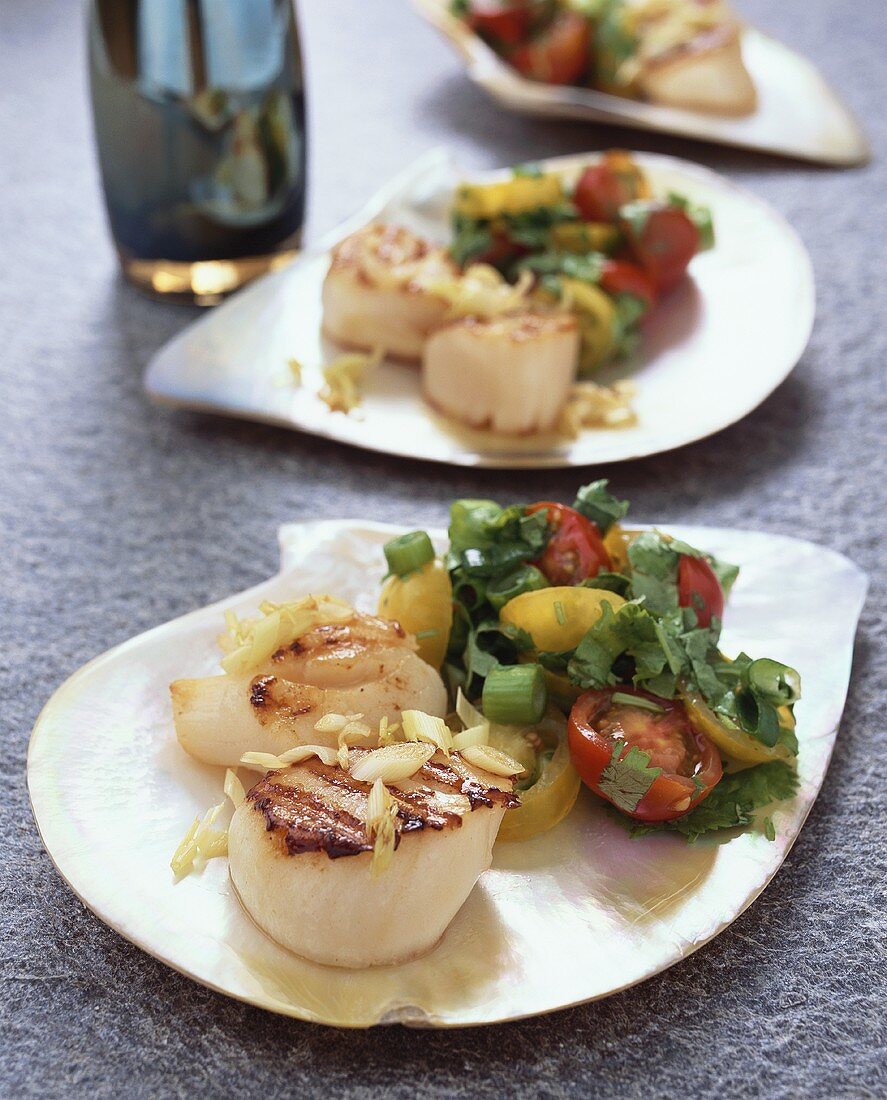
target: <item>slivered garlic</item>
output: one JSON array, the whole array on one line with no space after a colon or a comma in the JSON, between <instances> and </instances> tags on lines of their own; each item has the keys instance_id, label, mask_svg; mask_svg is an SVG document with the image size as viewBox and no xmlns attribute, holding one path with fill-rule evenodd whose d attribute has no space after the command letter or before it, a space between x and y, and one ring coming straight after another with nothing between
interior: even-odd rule
<instances>
[{"instance_id":1,"label":"slivered garlic","mask_svg":"<svg viewBox=\"0 0 887 1100\"><path fill-rule=\"evenodd\" d=\"M436 717L417 710L407 710L402 713L402 724L405 740L417 742L426 742L432 744L448 756L453 746L453 738L451 732L442 718Z\"/></svg>"},{"instance_id":2,"label":"slivered garlic","mask_svg":"<svg viewBox=\"0 0 887 1100\"><path fill-rule=\"evenodd\" d=\"M260 752L247 752L242 755L240 759L241 765L255 771L264 772L275 770L284 770L288 765L279 757L272 754Z\"/></svg>"},{"instance_id":3,"label":"slivered garlic","mask_svg":"<svg viewBox=\"0 0 887 1100\"><path fill-rule=\"evenodd\" d=\"M397 804L388 791L381 779L377 779L372 788L367 803L366 831L368 839L374 842L370 871L374 876L383 873L390 864L394 851L397 837L395 823L398 810Z\"/></svg>"},{"instance_id":4,"label":"slivered garlic","mask_svg":"<svg viewBox=\"0 0 887 1100\"><path fill-rule=\"evenodd\" d=\"M347 770L349 758L348 746L371 736L372 731L366 723L359 721L362 715L352 715L338 733L337 737L338 743L337 762L341 768Z\"/></svg>"},{"instance_id":5,"label":"slivered garlic","mask_svg":"<svg viewBox=\"0 0 887 1100\"><path fill-rule=\"evenodd\" d=\"M225 654L220 663L225 672L237 674L247 672L265 662L279 649L291 643L315 626L344 621L354 616L354 609L343 601L329 595L307 596L300 600L282 604L265 601L260 607L260 617L241 620L232 610L225 613L226 632L218 638L218 644Z\"/></svg>"},{"instance_id":6,"label":"slivered garlic","mask_svg":"<svg viewBox=\"0 0 887 1100\"><path fill-rule=\"evenodd\" d=\"M383 716L380 720L379 724L378 739L380 746L385 746L391 744L397 743L401 740L397 735L401 729L400 722L390 723L387 716Z\"/></svg>"},{"instance_id":7,"label":"slivered garlic","mask_svg":"<svg viewBox=\"0 0 887 1100\"><path fill-rule=\"evenodd\" d=\"M328 746L314 745L299 745L279 755L257 752L249 752L244 754L240 761L241 765L260 772L284 770L292 765L300 763L313 757L320 759L322 763L331 766L337 762L337 751Z\"/></svg>"},{"instance_id":8,"label":"slivered garlic","mask_svg":"<svg viewBox=\"0 0 887 1100\"><path fill-rule=\"evenodd\" d=\"M208 859L227 854L227 830L214 828L214 823L225 806L224 801L207 810L202 820L197 817L176 849L169 864L177 879L184 877L192 871L202 869Z\"/></svg>"},{"instance_id":9,"label":"slivered garlic","mask_svg":"<svg viewBox=\"0 0 887 1100\"><path fill-rule=\"evenodd\" d=\"M197 854L197 848L195 837L201 821L198 815L176 849L170 861L171 868L177 877L181 877L185 875L191 870L194 858Z\"/></svg>"},{"instance_id":10,"label":"slivered garlic","mask_svg":"<svg viewBox=\"0 0 887 1100\"><path fill-rule=\"evenodd\" d=\"M488 745L474 745L460 751L460 755L466 763L492 774L505 777L509 777L523 773L526 769L519 763L500 750Z\"/></svg>"},{"instance_id":11,"label":"slivered garlic","mask_svg":"<svg viewBox=\"0 0 887 1100\"><path fill-rule=\"evenodd\" d=\"M426 288L449 303L450 308L447 315L449 319L470 316L489 318L526 308L528 295L533 286L534 276L528 269L521 272L516 284L509 284L493 266L480 263L470 265L462 274L429 283Z\"/></svg>"},{"instance_id":12,"label":"slivered garlic","mask_svg":"<svg viewBox=\"0 0 887 1100\"><path fill-rule=\"evenodd\" d=\"M225 774L224 787L224 792L236 809L245 800L245 791L242 783L236 773L231 769L227 769Z\"/></svg>"},{"instance_id":13,"label":"slivered garlic","mask_svg":"<svg viewBox=\"0 0 887 1100\"><path fill-rule=\"evenodd\" d=\"M362 383L367 370L378 365L382 360L384 353L383 349L378 348L370 354L360 353L348 353L340 356L321 369L325 383L318 395L331 411L349 414L361 404L362 396Z\"/></svg>"},{"instance_id":14,"label":"slivered garlic","mask_svg":"<svg viewBox=\"0 0 887 1100\"><path fill-rule=\"evenodd\" d=\"M335 713L329 713L324 715L315 723L313 728L316 732L327 733L338 733L345 727L348 722L348 716Z\"/></svg>"},{"instance_id":15,"label":"slivered garlic","mask_svg":"<svg viewBox=\"0 0 887 1100\"><path fill-rule=\"evenodd\" d=\"M479 724L468 728L459 733L453 735L453 750L461 752L470 747L488 744L490 732L489 722L483 721Z\"/></svg>"},{"instance_id":16,"label":"slivered garlic","mask_svg":"<svg viewBox=\"0 0 887 1100\"><path fill-rule=\"evenodd\" d=\"M279 758L286 766L297 764L316 756L322 763L330 767L337 763L337 751L329 746L317 745L300 745L281 754Z\"/></svg>"},{"instance_id":17,"label":"slivered garlic","mask_svg":"<svg viewBox=\"0 0 887 1100\"><path fill-rule=\"evenodd\" d=\"M464 694L461 687L457 688L456 708L456 712L465 729L479 725L485 721L484 716L481 711L470 702Z\"/></svg>"},{"instance_id":18,"label":"slivered garlic","mask_svg":"<svg viewBox=\"0 0 887 1100\"><path fill-rule=\"evenodd\" d=\"M393 782L410 777L420 770L436 752L435 746L412 743L397 743L373 750L362 756L350 768L351 777L362 782Z\"/></svg>"},{"instance_id":19,"label":"slivered garlic","mask_svg":"<svg viewBox=\"0 0 887 1100\"><path fill-rule=\"evenodd\" d=\"M225 805L224 801L210 808L197 830L194 839L199 855L204 860L227 854L227 829L219 829L212 827Z\"/></svg>"},{"instance_id":20,"label":"slivered garlic","mask_svg":"<svg viewBox=\"0 0 887 1100\"><path fill-rule=\"evenodd\" d=\"M611 386L605 386L592 382L575 382L562 409L557 426L559 433L575 439L583 428L622 427L636 423L637 418L632 406L632 401L637 391L633 383L626 381L617 381Z\"/></svg>"}]
</instances>

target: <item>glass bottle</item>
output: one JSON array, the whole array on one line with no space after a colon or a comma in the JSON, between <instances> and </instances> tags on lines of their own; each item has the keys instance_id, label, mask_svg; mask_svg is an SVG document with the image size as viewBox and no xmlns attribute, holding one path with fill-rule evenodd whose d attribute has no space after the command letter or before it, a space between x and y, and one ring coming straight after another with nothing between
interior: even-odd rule
<instances>
[{"instance_id":1,"label":"glass bottle","mask_svg":"<svg viewBox=\"0 0 887 1100\"><path fill-rule=\"evenodd\" d=\"M211 304L257 275L286 263L300 247L305 197L305 122L303 76L295 11L290 0L91 0L89 27L90 83L99 161L110 228L125 276L148 293Z\"/></svg>"}]
</instances>

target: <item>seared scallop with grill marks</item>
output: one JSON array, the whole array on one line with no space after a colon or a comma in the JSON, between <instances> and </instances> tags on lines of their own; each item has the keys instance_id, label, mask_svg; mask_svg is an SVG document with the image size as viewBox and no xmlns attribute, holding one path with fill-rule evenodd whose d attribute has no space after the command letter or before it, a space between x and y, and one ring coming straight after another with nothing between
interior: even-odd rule
<instances>
[{"instance_id":1,"label":"seared scallop with grill marks","mask_svg":"<svg viewBox=\"0 0 887 1100\"><path fill-rule=\"evenodd\" d=\"M352 748L348 770L313 759L265 776L252 788L233 816L228 837L230 875L242 903L258 925L277 942L297 954L318 963L355 968L403 962L428 952L439 940L491 860L493 844L506 809L518 805L510 778L470 765L456 752L447 758L432 746L398 745L395 750L418 753L413 775L386 782L357 779L357 775L371 775L375 754Z\"/></svg>"},{"instance_id":2,"label":"seared scallop with grill marks","mask_svg":"<svg viewBox=\"0 0 887 1100\"><path fill-rule=\"evenodd\" d=\"M333 249L331 264L322 289L323 316L322 327L325 335L346 347L368 350L379 348L398 359L419 360L427 335L442 322L448 307L446 301L430 289L435 283L453 278L459 271L443 247L436 246L402 227L373 223L347 237Z\"/></svg>"},{"instance_id":3,"label":"seared scallop with grill marks","mask_svg":"<svg viewBox=\"0 0 887 1100\"><path fill-rule=\"evenodd\" d=\"M470 316L449 321L435 332L426 344L422 372L423 393L427 402L447 416L475 428L515 434L527 434L552 428L565 402L575 376L580 340L578 322L573 314L556 311L526 311L486 319Z\"/></svg>"},{"instance_id":4,"label":"seared scallop with grill marks","mask_svg":"<svg viewBox=\"0 0 887 1100\"><path fill-rule=\"evenodd\" d=\"M301 744L337 745L337 730L315 730L318 720L326 714L359 715L365 725L376 731L383 717L395 723L404 709L416 708L441 718L447 711L446 691L439 673L416 654L416 641L396 623L348 609L336 621L314 623L249 669L218 676L177 680L170 687L178 741L191 756L208 763L236 767L244 753L255 751L277 755ZM364 743L371 747L378 738L372 736Z\"/></svg>"}]
</instances>

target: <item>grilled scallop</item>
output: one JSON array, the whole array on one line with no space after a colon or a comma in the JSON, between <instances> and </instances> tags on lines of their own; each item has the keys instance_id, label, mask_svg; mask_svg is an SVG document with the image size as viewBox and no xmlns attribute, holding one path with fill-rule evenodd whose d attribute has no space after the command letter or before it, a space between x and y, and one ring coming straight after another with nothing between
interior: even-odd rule
<instances>
[{"instance_id":1,"label":"grilled scallop","mask_svg":"<svg viewBox=\"0 0 887 1100\"><path fill-rule=\"evenodd\" d=\"M404 359L419 360L428 333L442 322L448 307L445 301L427 288L437 282L453 278L459 271L444 249L434 245L404 228L373 223L349 236L334 248L330 268L322 286L323 331L330 338L348 347L371 350L381 347L388 354Z\"/></svg>"},{"instance_id":2,"label":"grilled scallop","mask_svg":"<svg viewBox=\"0 0 887 1100\"><path fill-rule=\"evenodd\" d=\"M756 105L756 90L742 58L740 26L726 5L716 0L654 0L642 6L638 30L640 38L636 87L643 97L663 105L719 114L741 116L752 112Z\"/></svg>"},{"instance_id":3,"label":"grilled scallop","mask_svg":"<svg viewBox=\"0 0 887 1100\"><path fill-rule=\"evenodd\" d=\"M468 316L443 325L427 341L423 363L423 392L427 401L445 415L476 428L488 428L498 432L522 434L548 430L554 425L567 397L575 375L580 339L577 317L565 312L528 311L483 319Z\"/></svg>"},{"instance_id":4,"label":"grilled scallop","mask_svg":"<svg viewBox=\"0 0 887 1100\"><path fill-rule=\"evenodd\" d=\"M441 718L446 712L446 692L439 673L417 656L415 640L396 624L354 611L348 619L312 627L286 646L276 651L264 665L247 673L178 680L171 687L176 732L181 745L191 756L210 764L236 766L245 752L255 751L279 754L299 744L336 744L336 734L315 732L316 721L324 714L361 714L365 723L375 730L383 716L395 722L401 710L416 708Z\"/></svg>"},{"instance_id":5,"label":"grilled scallop","mask_svg":"<svg viewBox=\"0 0 887 1100\"><path fill-rule=\"evenodd\" d=\"M387 789L396 806L394 849L388 866L379 874L372 874L373 846L366 825L371 785L355 781L347 771L313 760L264 777L250 791L233 816L228 835L230 877L246 910L267 934L294 953L318 963L355 968L404 962L430 950L439 940L484 870L490 866L492 848L506 808L519 804L509 780L470 767L456 755L447 760L439 753L410 778L389 784ZM351 750L352 765L362 750Z\"/></svg>"}]
</instances>

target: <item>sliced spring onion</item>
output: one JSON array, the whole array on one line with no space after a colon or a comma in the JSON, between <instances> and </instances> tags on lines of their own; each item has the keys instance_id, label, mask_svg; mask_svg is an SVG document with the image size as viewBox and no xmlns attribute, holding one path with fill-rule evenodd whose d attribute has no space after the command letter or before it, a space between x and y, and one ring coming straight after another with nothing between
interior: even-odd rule
<instances>
[{"instance_id":1,"label":"sliced spring onion","mask_svg":"<svg viewBox=\"0 0 887 1100\"><path fill-rule=\"evenodd\" d=\"M453 735L453 749L460 752L474 746L485 745L489 742L490 730L489 722L484 721L477 725L469 727L459 733Z\"/></svg>"},{"instance_id":2,"label":"sliced spring onion","mask_svg":"<svg viewBox=\"0 0 887 1100\"><path fill-rule=\"evenodd\" d=\"M770 659L763 658L752 661L745 672L745 678L749 688L760 698L776 706L783 705L791 705L799 699L801 687L800 676L795 669Z\"/></svg>"},{"instance_id":3,"label":"sliced spring onion","mask_svg":"<svg viewBox=\"0 0 887 1100\"><path fill-rule=\"evenodd\" d=\"M430 743L448 755L452 748L452 734L443 719L417 710L402 711L401 719L405 740L409 741Z\"/></svg>"},{"instance_id":4,"label":"sliced spring onion","mask_svg":"<svg viewBox=\"0 0 887 1100\"><path fill-rule=\"evenodd\" d=\"M395 538L384 544L384 551L390 573L402 577L414 572L435 558L434 547L426 531L414 531Z\"/></svg>"},{"instance_id":5,"label":"sliced spring onion","mask_svg":"<svg viewBox=\"0 0 887 1100\"><path fill-rule=\"evenodd\" d=\"M512 777L525 771L523 765L502 751L488 745L474 745L461 750L461 756L468 764L495 775L506 777Z\"/></svg>"},{"instance_id":6,"label":"sliced spring onion","mask_svg":"<svg viewBox=\"0 0 887 1100\"><path fill-rule=\"evenodd\" d=\"M235 808L241 805L245 798L245 790L242 783L234 770L230 769L226 769L224 784L224 792L226 796L232 803Z\"/></svg>"},{"instance_id":7,"label":"sliced spring onion","mask_svg":"<svg viewBox=\"0 0 887 1100\"><path fill-rule=\"evenodd\" d=\"M735 696L735 705L742 729L758 741L769 747L776 746L780 733L779 718L775 706L756 695L754 691L746 689L738 691Z\"/></svg>"},{"instance_id":8,"label":"sliced spring onion","mask_svg":"<svg viewBox=\"0 0 887 1100\"><path fill-rule=\"evenodd\" d=\"M463 725L468 728L481 724L485 720L483 713L469 701L464 694L461 687L457 688L456 705L456 712Z\"/></svg>"},{"instance_id":9,"label":"sliced spring onion","mask_svg":"<svg viewBox=\"0 0 887 1100\"><path fill-rule=\"evenodd\" d=\"M553 605L555 616L559 625L563 626L566 622L566 615L563 602L559 600L556 600Z\"/></svg>"},{"instance_id":10,"label":"sliced spring onion","mask_svg":"<svg viewBox=\"0 0 887 1100\"><path fill-rule=\"evenodd\" d=\"M477 548L489 546L489 528L504 510L497 504L491 500L461 499L452 503L450 510L450 519L449 534L452 550L457 551L470 547Z\"/></svg>"},{"instance_id":11,"label":"sliced spring onion","mask_svg":"<svg viewBox=\"0 0 887 1100\"><path fill-rule=\"evenodd\" d=\"M373 750L361 757L350 768L351 776L358 781L374 783L379 780L385 783L398 781L414 775L434 754L436 750L434 745L425 745L414 743L396 743Z\"/></svg>"},{"instance_id":12,"label":"sliced spring onion","mask_svg":"<svg viewBox=\"0 0 887 1100\"><path fill-rule=\"evenodd\" d=\"M547 701L547 690L544 671L540 665L533 663L495 667L486 678L483 691L483 712L488 721L509 724L528 724L538 722L544 713Z\"/></svg>"},{"instance_id":13,"label":"sliced spring onion","mask_svg":"<svg viewBox=\"0 0 887 1100\"><path fill-rule=\"evenodd\" d=\"M539 590L549 586L549 582L543 573L533 565L525 564L503 577L495 579L487 586L486 595L493 607L498 611L513 598L525 592Z\"/></svg>"},{"instance_id":14,"label":"sliced spring onion","mask_svg":"<svg viewBox=\"0 0 887 1100\"><path fill-rule=\"evenodd\" d=\"M611 698L613 703L632 706L650 711L656 713L665 713L666 708L648 699L626 693L614 692Z\"/></svg>"}]
</instances>

